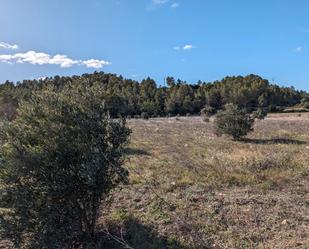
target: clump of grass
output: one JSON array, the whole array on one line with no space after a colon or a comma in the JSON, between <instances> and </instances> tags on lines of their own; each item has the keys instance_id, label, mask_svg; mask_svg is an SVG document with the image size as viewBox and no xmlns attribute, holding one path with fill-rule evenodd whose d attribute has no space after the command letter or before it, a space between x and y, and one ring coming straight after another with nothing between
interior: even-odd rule
<instances>
[{"instance_id":1,"label":"clump of grass","mask_svg":"<svg viewBox=\"0 0 309 249\"><path fill-rule=\"evenodd\" d=\"M291 156L286 153L279 152L281 153L267 153L261 156L250 158L246 158L244 162L243 162L247 168L248 168L253 171L259 171L273 169L285 169L292 168L294 164L291 158Z\"/></svg>"}]
</instances>

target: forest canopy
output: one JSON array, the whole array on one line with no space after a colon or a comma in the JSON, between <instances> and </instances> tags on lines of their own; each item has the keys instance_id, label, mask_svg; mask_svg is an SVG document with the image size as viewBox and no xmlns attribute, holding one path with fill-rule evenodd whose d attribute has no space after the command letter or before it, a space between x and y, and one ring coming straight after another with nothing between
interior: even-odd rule
<instances>
[{"instance_id":1,"label":"forest canopy","mask_svg":"<svg viewBox=\"0 0 309 249\"><path fill-rule=\"evenodd\" d=\"M5 116L11 119L16 115L15 111L22 100L28 100L34 91L41 91L46 88L52 86L53 91L61 92L67 84L75 85L84 84L90 87L99 84L106 110L110 112L111 117L140 115L142 113L146 113L150 116L154 116L194 114L199 114L202 108L206 106L212 107L218 110L228 103L232 103L242 108L245 108L250 111L259 108L264 108L270 111L276 111L302 103L301 101L309 97L305 91L299 91L291 87L281 87L275 84L270 84L269 81L257 75L238 76L226 77L219 81L209 82L199 81L193 85L179 79L177 80L172 77L167 77L165 81L164 85L159 85L152 79L148 77L140 82L114 74L99 72L95 72L90 74L84 74L80 76L64 77L56 76L38 80L26 80L15 83L8 81L0 85L0 116Z\"/></svg>"}]
</instances>

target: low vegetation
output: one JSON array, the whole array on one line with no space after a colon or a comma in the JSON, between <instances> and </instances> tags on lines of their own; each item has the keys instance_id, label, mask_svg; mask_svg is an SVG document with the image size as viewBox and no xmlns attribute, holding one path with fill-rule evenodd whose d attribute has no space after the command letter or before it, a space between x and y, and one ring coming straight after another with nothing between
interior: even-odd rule
<instances>
[{"instance_id":1,"label":"low vegetation","mask_svg":"<svg viewBox=\"0 0 309 249\"><path fill-rule=\"evenodd\" d=\"M80 76L47 78L39 81L25 81L16 85L8 81L0 87L0 213L0 248L12 247L24 249L40 248L89 249L107 248L148 249L168 248L172 249L279 248L291 248L304 249L309 244L308 237L307 211L309 146L309 113L299 113L267 114L267 112L295 108L306 108L309 94L294 89L276 86L256 75L241 77L228 77L212 83L198 82L194 86L168 76L166 80L167 86L158 86L149 77L140 83L114 75L94 72ZM230 135L232 139L221 135Z\"/></svg>"},{"instance_id":2,"label":"low vegetation","mask_svg":"<svg viewBox=\"0 0 309 249\"><path fill-rule=\"evenodd\" d=\"M212 249L239 248L255 249L260 248L282 248L305 249L308 244L308 225L306 219L308 207L307 199L309 184L308 180L309 144L309 115L285 114L270 114L263 120L256 120L253 132L240 142L222 137L217 137L214 133L214 123L212 117L208 123L203 122L201 117L183 117L178 121L174 118L164 119L132 120L128 123L133 132L128 157L125 164L129 171L129 184L114 191L109 202L109 209L103 209L99 226L103 231L108 231L125 240L128 245L135 249L150 248L208 248ZM116 243L110 243L106 248L124 248Z\"/></svg>"}]
</instances>

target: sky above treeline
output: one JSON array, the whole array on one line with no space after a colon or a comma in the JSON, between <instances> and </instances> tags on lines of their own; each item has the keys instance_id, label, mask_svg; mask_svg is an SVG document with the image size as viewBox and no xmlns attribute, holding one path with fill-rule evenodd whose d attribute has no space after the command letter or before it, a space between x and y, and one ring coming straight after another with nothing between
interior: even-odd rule
<instances>
[{"instance_id":1,"label":"sky above treeline","mask_svg":"<svg viewBox=\"0 0 309 249\"><path fill-rule=\"evenodd\" d=\"M309 1L304 0L150 0L12 0L0 0L0 82L7 80L16 81L26 79L36 79L48 76L90 73L96 70L120 74L127 78L139 80L149 76L162 85L165 77L170 75L193 84L199 80L208 82L220 79L228 75L237 75L258 74L271 82L284 86L294 86L298 89L309 90Z\"/></svg>"}]
</instances>

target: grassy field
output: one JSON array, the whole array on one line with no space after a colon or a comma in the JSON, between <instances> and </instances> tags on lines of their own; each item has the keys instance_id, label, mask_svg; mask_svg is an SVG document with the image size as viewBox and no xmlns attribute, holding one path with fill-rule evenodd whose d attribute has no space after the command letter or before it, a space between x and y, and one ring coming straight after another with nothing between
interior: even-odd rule
<instances>
[{"instance_id":1,"label":"grassy field","mask_svg":"<svg viewBox=\"0 0 309 249\"><path fill-rule=\"evenodd\" d=\"M213 122L206 123L199 117L161 118L146 120L130 120L129 125L133 131L130 147L127 152L126 166L130 173L130 183L115 190L103 209L99 223L100 230L112 234L127 248L211 248L215 249L232 248L309 248L309 230L308 219L309 197L308 193L309 147L309 113L294 114L271 114L264 120L256 122L254 131L243 141L234 141L226 137L216 137L213 133ZM112 240L105 248L123 248Z\"/></svg>"}]
</instances>

